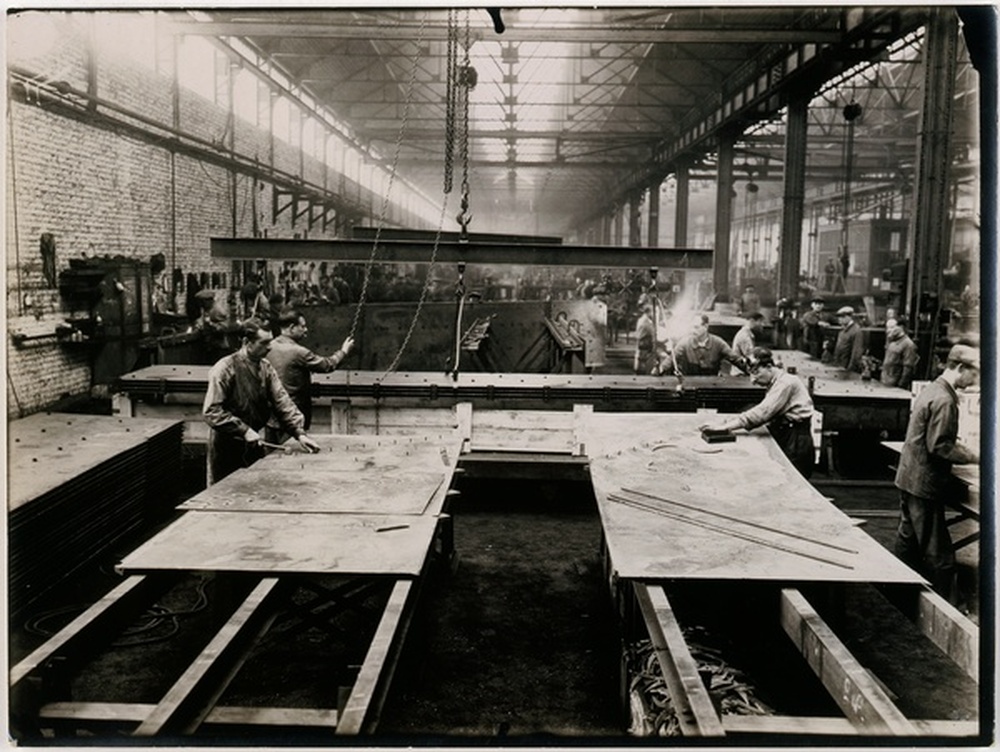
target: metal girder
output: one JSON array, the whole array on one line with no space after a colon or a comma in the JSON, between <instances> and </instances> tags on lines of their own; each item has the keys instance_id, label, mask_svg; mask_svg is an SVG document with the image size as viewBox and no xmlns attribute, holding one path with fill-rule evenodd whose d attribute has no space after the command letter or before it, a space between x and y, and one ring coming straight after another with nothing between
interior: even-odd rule
<instances>
[{"instance_id":1,"label":"metal girder","mask_svg":"<svg viewBox=\"0 0 1000 752\"><path fill-rule=\"evenodd\" d=\"M669 268L711 269L713 251L701 248L612 248L596 246L519 243L515 244L471 242L443 243L438 244L437 263L470 262L474 263L607 268L611 267L638 268L655 266ZM211 257L235 259L314 260L367 263L371 257L372 240L302 240L235 238L211 238ZM382 263L427 263L431 257L434 242L401 240L397 241L380 241L377 262Z\"/></svg>"},{"instance_id":2,"label":"metal girder","mask_svg":"<svg viewBox=\"0 0 1000 752\"><path fill-rule=\"evenodd\" d=\"M740 43L756 45L764 39L776 44L832 44L841 41L844 33L835 29L780 29L764 26L740 28L707 28L695 26L663 28L593 25L547 25L539 27L518 27L508 26L501 39L479 30L472 34L474 41L519 42L546 42L579 43L594 42L628 44L661 43L706 44L727 44ZM392 25L328 23L234 21L178 22L173 25L176 34L210 36L388 39L414 40L421 36L426 40L447 40L446 24L399 23Z\"/></svg>"},{"instance_id":3,"label":"metal girder","mask_svg":"<svg viewBox=\"0 0 1000 752\"><path fill-rule=\"evenodd\" d=\"M675 160L683 155L716 149L720 131L738 121L743 127L771 116L786 104L789 93L817 88L819 83L859 63L873 59L890 44L921 25L927 14L921 9L899 8L883 9L873 8L861 10L858 21L820 56L816 48L806 43L792 49L774 44L728 79L723 89L728 93L720 99L713 98L688 117L676 137L663 143L642 166L634 170L619 183L608 197L610 201L650 182L653 177L669 173Z\"/></svg>"}]
</instances>

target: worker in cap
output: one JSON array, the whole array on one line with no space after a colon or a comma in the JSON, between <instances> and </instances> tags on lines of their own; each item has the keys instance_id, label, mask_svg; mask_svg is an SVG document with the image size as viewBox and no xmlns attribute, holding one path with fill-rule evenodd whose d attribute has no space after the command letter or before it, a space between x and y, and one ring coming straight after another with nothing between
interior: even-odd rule
<instances>
[{"instance_id":1,"label":"worker in cap","mask_svg":"<svg viewBox=\"0 0 1000 752\"><path fill-rule=\"evenodd\" d=\"M894 318L889 318L886 322L886 340L885 353L882 364L880 381L884 384L909 390L918 360L918 355L916 346L912 339L908 336L902 323Z\"/></svg>"},{"instance_id":2,"label":"worker in cap","mask_svg":"<svg viewBox=\"0 0 1000 752\"><path fill-rule=\"evenodd\" d=\"M810 302L810 309L804 313L801 319L802 333L802 344L805 351L818 360L822 357L824 340L823 327L828 323L825 311L825 302L823 298L816 296Z\"/></svg>"},{"instance_id":3,"label":"worker in cap","mask_svg":"<svg viewBox=\"0 0 1000 752\"><path fill-rule=\"evenodd\" d=\"M289 396L273 366L265 358L274 337L263 320L252 318L243 322L242 345L239 350L220 359L209 371L207 389L203 405L203 418L210 428L208 444L208 485L214 484L237 469L253 464L265 454L262 433L273 414L284 430L297 439L302 448L309 452L318 452L321 447L305 432L303 415Z\"/></svg>"},{"instance_id":4,"label":"worker in cap","mask_svg":"<svg viewBox=\"0 0 1000 752\"><path fill-rule=\"evenodd\" d=\"M914 399L895 480L900 493L900 517L895 545L896 556L926 577L942 597L955 601L955 554L945 519L945 501L955 490L951 469L954 464L979 463L978 451L962 443L958 438L959 416L958 391L976 385L980 377L980 354L978 349L967 345L954 345L948 355L945 370Z\"/></svg>"},{"instance_id":5,"label":"worker in cap","mask_svg":"<svg viewBox=\"0 0 1000 752\"><path fill-rule=\"evenodd\" d=\"M815 448L812 436L811 425L814 410L812 400L805 385L798 376L790 374L775 364L772 353L768 348L756 347L748 362L752 382L766 388L764 399L757 405L715 425L701 426L710 429L729 431L739 429L750 430L765 425L772 436L797 470L806 478L810 477L813 469Z\"/></svg>"},{"instance_id":6,"label":"worker in cap","mask_svg":"<svg viewBox=\"0 0 1000 752\"><path fill-rule=\"evenodd\" d=\"M836 312L841 328L835 343L833 357L833 364L846 370L860 373L863 367L862 360L864 353L864 340L862 331L854 316L855 312L852 306L843 306Z\"/></svg>"},{"instance_id":7,"label":"worker in cap","mask_svg":"<svg viewBox=\"0 0 1000 752\"><path fill-rule=\"evenodd\" d=\"M745 363L722 338L709 332L709 317L705 314L700 314L695 320L690 334L680 340L674 349L674 361L676 372L682 375L720 375L723 360L744 370Z\"/></svg>"},{"instance_id":8,"label":"worker in cap","mask_svg":"<svg viewBox=\"0 0 1000 752\"><path fill-rule=\"evenodd\" d=\"M742 362L743 368L735 364L731 366L731 375L741 375L745 373L745 366L764 331L765 325L765 316L758 311L746 315L746 323L737 332L733 339L732 350Z\"/></svg>"}]
</instances>

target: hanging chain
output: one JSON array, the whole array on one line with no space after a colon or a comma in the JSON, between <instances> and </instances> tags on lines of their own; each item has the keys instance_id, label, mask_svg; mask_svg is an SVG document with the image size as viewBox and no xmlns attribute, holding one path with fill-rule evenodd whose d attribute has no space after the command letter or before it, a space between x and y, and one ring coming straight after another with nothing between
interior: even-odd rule
<instances>
[{"instance_id":1,"label":"hanging chain","mask_svg":"<svg viewBox=\"0 0 1000 752\"><path fill-rule=\"evenodd\" d=\"M445 130L444 194L452 192L453 184L454 154L455 148L455 127L457 50L458 30L455 9L448 9L447 49L446 56L446 97Z\"/></svg>"},{"instance_id":2,"label":"hanging chain","mask_svg":"<svg viewBox=\"0 0 1000 752\"><path fill-rule=\"evenodd\" d=\"M415 312L405 336L393 360L379 380L383 379L396 369L407 347L414 332L433 281L433 275L436 269L436 261L442 233L444 221L447 212L448 194L444 195L429 265Z\"/></svg>"},{"instance_id":3,"label":"hanging chain","mask_svg":"<svg viewBox=\"0 0 1000 752\"><path fill-rule=\"evenodd\" d=\"M462 161L462 175L460 212L456 219L460 227L460 240L468 240L468 225L472 218L469 212L469 102L471 90L476 85L476 74L471 65L470 54L471 41L469 19L469 11L465 10L464 51L463 63L460 77L462 101L462 119L459 136L460 154Z\"/></svg>"},{"instance_id":4,"label":"hanging chain","mask_svg":"<svg viewBox=\"0 0 1000 752\"><path fill-rule=\"evenodd\" d=\"M407 127L416 79L426 19L425 14L421 20L414 52L412 68L407 88L403 114L395 145L388 183L384 193L371 252L365 266L362 288L351 325L349 336L355 337L369 289L372 269L378 251L381 234L385 224L392 189L395 181L401 149Z\"/></svg>"}]
</instances>

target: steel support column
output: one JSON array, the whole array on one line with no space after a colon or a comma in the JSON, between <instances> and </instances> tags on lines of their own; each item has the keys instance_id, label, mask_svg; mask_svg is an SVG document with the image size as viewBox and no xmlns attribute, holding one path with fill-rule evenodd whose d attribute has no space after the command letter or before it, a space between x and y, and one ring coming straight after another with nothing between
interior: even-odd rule
<instances>
[{"instance_id":1,"label":"steel support column","mask_svg":"<svg viewBox=\"0 0 1000 752\"><path fill-rule=\"evenodd\" d=\"M642 245L641 240L641 217L640 210L642 193L636 192L631 195L628 200L629 223L628 244L631 247L638 247Z\"/></svg>"},{"instance_id":2,"label":"steel support column","mask_svg":"<svg viewBox=\"0 0 1000 752\"><path fill-rule=\"evenodd\" d=\"M649 203L648 220L647 245L651 247L657 247L659 243L660 200L660 195L661 181L654 181L649 188Z\"/></svg>"},{"instance_id":3,"label":"steel support column","mask_svg":"<svg viewBox=\"0 0 1000 752\"><path fill-rule=\"evenodd\" d=\"M682 244L687 243L690 188L690 166L688 160L681 160L677 163L676 174L676 196L674 244Z\"/></svg>"},{"instance_id":4,"label":"steel support column","mask_svg":"<svg viewBox=\"0 0 1000 752\"><path fill-rule=\"evenodd\" d=\"M933 351L940 319L944 269L948 266L950 250L949 215L949 171L957 66L958 18L953 8L931 8L924 40L924 59L923 100L920 131L917 144L916 198L912 217L911 248L907 295L909 319L918 344L922 347L920 362L921 377L928 378L933 374L935 362Z\"/></svg>"},{"instance_id":5,"label":"steel support column","mask_svg":"<svg viewBox=\"0 0 1000 752\"><path fill-rule=\"evenodd\" d=\"M734 147L737 136L736 132L728 130L720 134L718 153L717 196L714 254L714 268L713 279L714 291L719 300L729 300L729 292L730 247L733 189L734 185L733 172Z\"/></svg>"},{"instance_id":6,"label":"steel support column","mask_svg":"<svg viewBox=\"0 0 1000 752\"><path fill-rule=\"evenodd\" d=\"M613 233L612 244L617 247L621 247L623 243L623 212L621 207L617 207L615 211L613 221Z\"/></svg>"},{"instance_id":7,"label":"steel support column","mask_svg":"<svg viewBox=\"0 0 1000 752\"><path fill-rule=\"evenodd\" d=\"M801 267L801 250L804 209L808 98L800 95L789 102L784 155L784 193L778 263L779 268L777 298L793 298L797 295L799 274Z\"/></svg>"}]
</instances>

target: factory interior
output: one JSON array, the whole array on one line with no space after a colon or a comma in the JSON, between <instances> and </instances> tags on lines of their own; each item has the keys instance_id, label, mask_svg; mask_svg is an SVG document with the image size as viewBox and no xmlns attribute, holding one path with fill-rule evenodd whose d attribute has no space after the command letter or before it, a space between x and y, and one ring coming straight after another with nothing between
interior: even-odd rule
<instances>
[{"instance_id":1,"label":"factory interior","mask_svg":"<svg viewBox=\"0 0 1000 752\"><path fill-rule=\"evenodd\" d=\"M220 4L20 7L6 11L5 231L7 742L19 746L755 746L991 746L995 741L995 552L997 48L993 5L621 4L510 7Z\"/></svg>"}]
</instances>

